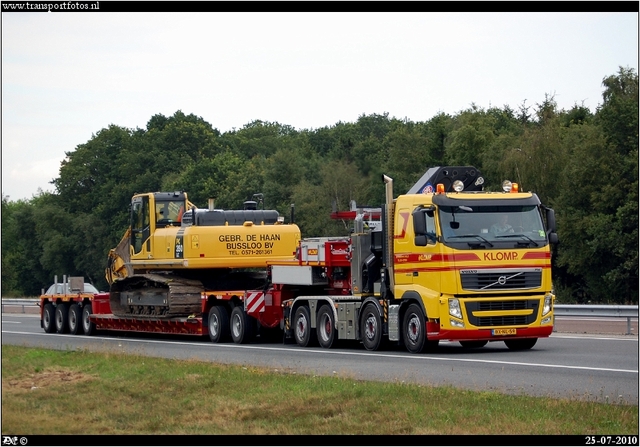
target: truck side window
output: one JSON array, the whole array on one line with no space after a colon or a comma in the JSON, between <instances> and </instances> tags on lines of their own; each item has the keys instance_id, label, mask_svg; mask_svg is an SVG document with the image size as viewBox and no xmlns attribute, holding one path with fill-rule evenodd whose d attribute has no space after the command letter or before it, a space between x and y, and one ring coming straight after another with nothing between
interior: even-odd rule
<instances>
[{"instance_id":1,"label":"truck side window","mask_svg":"<svg viewBox=\"0 0 640 447\"><path fill-rule=\"evenodd\" d=\"M426 218L426 222L427 238L428 244L435 244L436 242L436 236L435 223L433 213L430 217L427 213Z\"/></svg>"}]
</instances>

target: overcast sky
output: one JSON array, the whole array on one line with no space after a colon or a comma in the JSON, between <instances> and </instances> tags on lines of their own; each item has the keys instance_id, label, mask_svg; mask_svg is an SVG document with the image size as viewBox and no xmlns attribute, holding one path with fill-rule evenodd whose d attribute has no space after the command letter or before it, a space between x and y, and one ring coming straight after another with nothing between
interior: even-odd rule
<instances>
[{"instance_id":1,"label":"overcast sky","mask_svg":"<svg viewBox=\"0 0 640 447\"><path fill-rule=\"evenodd\" d=\"M255 120L276 122L300 129L313 129L357 120L360 115L388 113L390 117L425 122L441 112L453 115L475 104L483 108L508 105L516 111L523 102L534 107L545 99L545 94L554 95L560 109L569 109L576 103L594 110L602 101L602 78L616 74L620 66L638 69L638 13L405 13L395 12L355 13L100 13L2 13L2 194L12 200L29 199L39 191L54 191L50 181L58 177L61 160L71 151L110 124L131 128L144 128L154 114L172 115L178 110L199 116L222 132L240 128Z\"/></svg>"}]
</instances>

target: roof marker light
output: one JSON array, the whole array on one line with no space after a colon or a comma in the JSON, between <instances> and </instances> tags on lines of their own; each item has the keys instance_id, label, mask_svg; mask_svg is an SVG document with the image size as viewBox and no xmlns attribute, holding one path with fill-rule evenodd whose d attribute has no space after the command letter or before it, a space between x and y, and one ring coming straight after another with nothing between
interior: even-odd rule
<instances>
[{"instance_id":1,"label":"roof marker light","mask_svg":"<svg viewBox=\"0 0 640 447\"><path fill-rule=\"evenodd\" d=\"M459 180L455 180L453 183L453 188L456 192L460 192L463 191L464 187L464 186L463 182Z\"/></svg>"},{"instance_id":2,"label":"roof marker light","mask_svg":"<svg viewBox=\"0 0 640 447\"><path fill-rule=\"evenodd\" d=\"M445 191L444 184L439 183L438 185L437 183L436 192L438 194L443 194Z\"/></svg>"},{"instance_id":3,"label":"roof marker light","mask_svg":"<svg viewBox=\"0 0 640 447\"><path fill-rule=\"evenodd\" d=\"M512 183L512 186L510 192L513 193L518 193L519 191L519 187L518 183Z\"/></svg>"},{"instance_id":4,"label":"roof marker light","mask_svg":"<svg viewBox=\"0 0 640 447\"><path fill-rule=\"evenodd\" d=\"M507 180L504 180L502 184L502 188L504 192L510 192L512 188L512 184L511 181Z\"/></svg>"}]
</instances>

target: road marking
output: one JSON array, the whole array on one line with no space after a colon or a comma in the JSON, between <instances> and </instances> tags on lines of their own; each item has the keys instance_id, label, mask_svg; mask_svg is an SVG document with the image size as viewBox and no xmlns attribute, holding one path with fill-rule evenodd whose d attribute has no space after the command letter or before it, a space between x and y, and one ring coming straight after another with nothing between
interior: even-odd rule
<instances>
[{"instance_id":1,"label":"road marking","mask_svg":"<svg viewBox=\"0 0 640 447\"><path fill-rule=\"evenodd\" d=\"M628 341L632 341L637 343L639 341L637 336L630 335L625 337L615 336L604 336L592 334L583 334L577 335L552 333L551 337L556 338L580 339L597 340L605 340Z\"/></svg>"},{"instance_id":2,"label":"road marking","mask_svg":"<svg viewBox=\"0 0 640 447\"><path fill-rule=\"evenodd\" d=\"M632 322L637 322L639 318L635 316L629 317L606 318L594 317L581 317L583 318L576 317L560 316L556 316L555 319L557 321L590 321L609 322L613 322L626 323L626 318L630 318Z\"/></svg>"},{"instance_id":3,"label":"road marking","mask_svg":"<svg viewBox=\"0 0 640 447\"><path fill-rule=\"evenodd\" d=\"M388 354L369 352L346 351L325 349L291 348L280 348L250 345L230 344L223 344L170 341L166 340L153 340L129 338L116 338L92 336L90 337L82 337L88 340L98 340L122 343L131 342L151 344L165 344L185 346L193 346L226 349L237 349L288 352L299 352L312 353L316 355L332 355L374 357L431 361L436 360L451 362L478 363L519 366L551 368L558 369L583 370L606 372L616 372L638 374L639 370L579 366L521 362L514 362L495 360L471 359L465 359L407 354ZM68 337L79 337L75 335L39 333L8 331L2 333L25 335Z\"/></svg>"}]
</instances>

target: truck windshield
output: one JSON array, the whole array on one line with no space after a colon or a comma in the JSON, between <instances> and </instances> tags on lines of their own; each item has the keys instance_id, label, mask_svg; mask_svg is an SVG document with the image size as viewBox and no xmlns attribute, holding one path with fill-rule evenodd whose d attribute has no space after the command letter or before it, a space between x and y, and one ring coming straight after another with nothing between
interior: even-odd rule
<instances>
[{"instance_id":1,"label":"truck windshield","mask_svg":"<svg viewBox=\"0 0 640 447\"><path fill-rule=\"evenodd\" d=\"M453 243L458 242L472 244L480 244L491 246L497 242L513 242L514 240L536 246L545 244L546 238L546 232L538 209L534 206L440 206L439 210L439 220L441 233L445 242Z\"/></svg>"}]
</instances>

